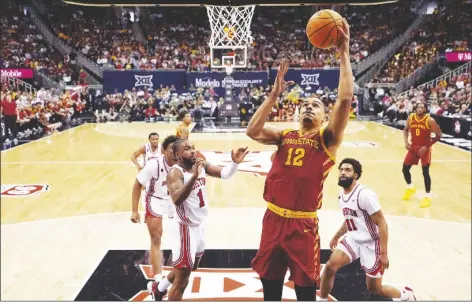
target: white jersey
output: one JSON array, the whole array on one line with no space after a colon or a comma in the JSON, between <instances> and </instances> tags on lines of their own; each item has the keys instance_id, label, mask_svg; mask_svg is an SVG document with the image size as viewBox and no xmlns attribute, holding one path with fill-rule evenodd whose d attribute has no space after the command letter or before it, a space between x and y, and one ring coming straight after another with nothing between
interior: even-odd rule
<instances>
[{"instance_id":1,"label":"white jersey","mask_svg":"<svg viewBox=\"0 0 472 303\"><path fill-rule=\"evenodd\" d=\"M208 206L206 192L206 174L203 168L201 173L197 179L187 199L180 205L176 206L176 210L177 216L175 216L175 220L181 224L189 226L198 226L202 224L208 213ZM184 185L192 178L192 173L186 172L183 168L178 165L175 165L171 168L180 170L183 174L184 178Z\"/></svg>"},{"instance_id":2,"label":"white jersey","mask_svg":"<svg viewBox=\"0 0 472 303\"><path fill-rule=\"evenodd\" d=\"M147 162L143 169L139 173L137 177L138 181L143 185L145 185L146 197L152 198L156 198L162 200L170 200L167 188L167 182L166 178L168 173L171 168L166 162L164 157L160 156Z\"/></svg>"},{"instance_id":3,"label":"white jersey","mask_svg":"<svg viewBox=\"0 0 472 303\"><path fill-rule=\"evenodd\" d=\"M161 149L161 145L159 143L157 149L154 151L152 151L152 148L150 143L149 142L145 144L145 151L143 155L143 166L146 165L147 162L153 159L157 159L158 157L162 157Z\"/></svg>"},{"instance_id":4,"label":"white jersey","mask_svg":"<svg viewBox=\"0 0 472 303\"><path fill-rule=\"evenodd\" d=\"M358 183L351 192L346 195L342 192L339 194L338 203L343 213L348 230L349 237L358 242L365 242L379 239L378 227L372 220L370 216L381 209L377 196L372 190L368 189Z\"/></svg>"}]
</instances>

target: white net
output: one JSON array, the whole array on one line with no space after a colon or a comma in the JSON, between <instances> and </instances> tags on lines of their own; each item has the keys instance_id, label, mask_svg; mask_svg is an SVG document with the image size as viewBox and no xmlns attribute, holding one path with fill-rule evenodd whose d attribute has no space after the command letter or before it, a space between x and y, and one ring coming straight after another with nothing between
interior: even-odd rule
<instances>
[{"instance_id":1,"label":"white net","mask_svg":"<svg viewBox=\"0 0 472 303\"><path fill-rule=\"evenodd\" d=\"M248 46L254 41L251 35L250 27L255 7L256 6L253 5L249 6L230 7L224 6L206 6L211 28L211 36L209 44L211 48L225 47L226 48Z\"/></svg>"},{"instance_id":2,"label":"white net","mask_svg":"<svg viewBox=\"0 0 472 303\"><path fill-rule=\"evenodd\" d=\"M234 63L227 62L224 66L226 73L228 76L232 74L234 65Z\"/></svg>"}]
</instances>

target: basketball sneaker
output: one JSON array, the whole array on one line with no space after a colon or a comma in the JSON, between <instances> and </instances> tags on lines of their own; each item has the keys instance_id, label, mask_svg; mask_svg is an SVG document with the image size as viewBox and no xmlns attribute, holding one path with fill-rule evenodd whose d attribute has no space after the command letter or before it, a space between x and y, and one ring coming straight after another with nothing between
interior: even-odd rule
<instances>
[{"instance_id":1,"label":"basketball sneaker","mask_svg":"<svg viewBox=\"0 0 472 303\"><path fill-rule=\"evenodd\" d=\"M159 282L154 281L150 281L149 283L148 281L147 288L148 292L151 294L153 300L156 301L162 301L163 299L167 294L167 290L163 291L165 292L160 292L158 289Z\"/></svg>"},{"instance_id":2,"label":"basketball sneaker","mask_svg":"<svg viewBox=\"0 0 472 303\"><path fill-rule=\"evenodd\" d=\"M431 198L427 197L424 197L421 202L420 204L420 208L427 208L431 206L431 202L432 202Z\"/></svg>"},{"instance_id":3,"label":"basketball sneaker","mask_svg":"<svg viewBox=\"0 0 472 303\"><path fill-rule=\"evenodd\" d=\"M401 290L401 298L402 300L400 301L416 301L416 298L412 289L406 286Z\"/></svg>"},{"instance_id":4,"label":"basketball sneaker","mask_svg":"<svg viewBox=\"0 0 472 303\"><path fill-rule=\"evenodd\" d=\"M414 188L410 188L406 189L406 190L402 198L402 200L406 200L405 201L410 199L416 192L416 188L412 187Z\"/></svg>"}]
</instances>

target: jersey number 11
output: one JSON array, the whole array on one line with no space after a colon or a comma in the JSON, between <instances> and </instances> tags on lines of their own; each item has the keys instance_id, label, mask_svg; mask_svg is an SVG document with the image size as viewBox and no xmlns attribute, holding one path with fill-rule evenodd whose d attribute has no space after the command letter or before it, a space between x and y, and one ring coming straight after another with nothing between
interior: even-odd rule
<instances>
[{"instance_id":1,"label":"jersey number 11","mask_svg":"<svg viewBox=\"0 0 472 303\"><path fill-rule=\"evenodd\" d=\"M353 219L346 219L346 224L348 231L356 231L357 229L354 223Z\"/></svg>"}]
</instances>

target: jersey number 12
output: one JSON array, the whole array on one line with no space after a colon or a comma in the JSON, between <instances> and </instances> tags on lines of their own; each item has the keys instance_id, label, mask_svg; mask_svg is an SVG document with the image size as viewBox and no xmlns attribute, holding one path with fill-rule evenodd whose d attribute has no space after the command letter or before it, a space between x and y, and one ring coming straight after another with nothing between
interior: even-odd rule
<instances>
[{"instance_id":1,"label":"jersey number 12","mask_svg":"<svg viewBox=\"0 0 472 303\"><path fill-rule=\"evenodd\" d=\"M285 165L301 166L303 165L303 159L305 155L305 149L301 148L296 148L295 151L294 156L293 154L294 148L289 148L288 153L287 159L285 163Z\"/></svg>"},{"instance_id":2,"label":"jersey number 12","mask_svg":"<svg viewBox=\"0 0 472 303\"><path fill-rule=\"evenodd\" d=\"M205 206L205 204L203 196L202 190L200 189L197 194L199 198L199 207L201 208Z\"/></svg>"}]
</instances>

